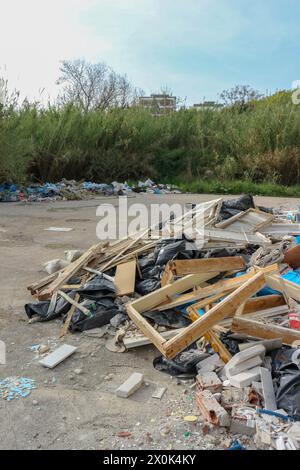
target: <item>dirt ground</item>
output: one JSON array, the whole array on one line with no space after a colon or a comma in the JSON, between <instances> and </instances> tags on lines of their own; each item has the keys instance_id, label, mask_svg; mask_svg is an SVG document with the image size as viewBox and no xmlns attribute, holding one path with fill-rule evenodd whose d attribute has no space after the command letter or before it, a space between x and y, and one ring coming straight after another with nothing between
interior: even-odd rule
<instances>
[{"instance_id":1,"label":"dirt ground","mask_svg":"<svg viewBox=\"0 0 300 470\"><path fill-rule=\"evenodd\" d=\"M69 334L64 341L78 347L77 353L52 370L44 369L38 362L37 354L30 348L34 345L43 344L59 345L58 335L61 327L61 321L29 324L24 311L24 304L33 300L25 286L44 276L41 265L51 259L63 257L64 249L85 249L96 242L96 209L99 204L113 203L117 208L119 199L110 197L90 200L27 204L19 203L0 203L0 339L7 344L7 365L0 365L0 380L10 376L27 377L35 380L37 388L31 392L30 397L16 399L9 402L0 399L0 449L219 449L229 446L225 431L216 431L204 425L193 401L194 393L188 384L178 384L176 380L155 370L151 362L159 353L151 346L122 354L115 354L105 349L105 339L93 338L80 334ZM212 195L138 195L129 199L129 203L197 203L213 199ZM134 371L143 372L147 384L132 397L126 400L116 397L113 391ZM300 207L300 199L257 198L256 203L269 207L282 207L286 210ZM168 388L162 400L154 400L151 396L156 386L164 386ZM74 228L72 232L52 232L43 230L50 226ZM189 424L182 419L191 413L199 416L197 424ZM254 445L246 438L242 441L249 448ZM117 436L119 432L129 433L124 437Z\"/></svg>"}]
</instances>

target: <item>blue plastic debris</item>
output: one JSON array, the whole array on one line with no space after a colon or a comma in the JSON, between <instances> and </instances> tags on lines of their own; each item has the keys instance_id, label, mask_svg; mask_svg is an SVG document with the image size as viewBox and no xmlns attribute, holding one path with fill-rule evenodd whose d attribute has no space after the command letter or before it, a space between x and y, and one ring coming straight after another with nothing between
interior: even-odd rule
<instances>
[{"instance_id":1,"label":"blue plastic debris","mask_svg":"<svg viewBox=\"0 0 300 470\"><path fill-rule=\"evenodd\" d=\"M236 440L230 445L232 446L228 449L226 450L233 451L245 451L246 449L247 448L243 447L241 443L237 440Z\"/></svg>"},{"instance_id":2,"label":"blue plastic debris","mask_svg":"<svg viewBox=\"0 0 300 470\"><path fill-rule=\"evenodd\" d=\"M255 411L259 414L263 414L276 417L282 419L286 421L289 421L291 419L288 415L284 415L280 413L274 411L263 409L258 409Z\"/></svg>"},{"instance_id":3,"label":"blue plastic debris","mask_svg":"<svg viewBox=\"0 0 300 470\"><path fill-rule=\"evenodd\" d=\"M0 381L0 398L10 401L15 398L19 398L21 397L26 398L31 392L31 390L36 389L35 380L30 378L22 377L9 377Z\"/></svg>"}]
</instances>

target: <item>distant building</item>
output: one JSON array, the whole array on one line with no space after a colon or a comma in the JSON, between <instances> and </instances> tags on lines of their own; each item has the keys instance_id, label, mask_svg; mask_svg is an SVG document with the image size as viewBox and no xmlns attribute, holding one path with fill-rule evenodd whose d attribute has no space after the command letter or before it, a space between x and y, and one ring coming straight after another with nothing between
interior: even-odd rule
<instances>
[{"instance_id":1,"label":"distant building","mask_svg":"<svg viewBox=\"0 0 300 470\"><path fill-rule=\"evenodd\" d=\"M139 98L139 104L144 108L151 109L154 115L158 115L158 116L166 114L171 112L176 111L177 105L177 98L166 94L151 94L151 96L147 96Z\"/></svg>"},{"instance_id":2,"label":"distant building","mask_svg":"<svg viewBox=\"0 0 300 470\"><path fill-rule=\"evenodd\" d=\"M192 108L198 110L204 110L208 109L213 110L218 110L223 108L224 107L223 104L217 103L214 101L205 101L203 102L204 103L194 104Z\"/></svg>"}]
</instances>

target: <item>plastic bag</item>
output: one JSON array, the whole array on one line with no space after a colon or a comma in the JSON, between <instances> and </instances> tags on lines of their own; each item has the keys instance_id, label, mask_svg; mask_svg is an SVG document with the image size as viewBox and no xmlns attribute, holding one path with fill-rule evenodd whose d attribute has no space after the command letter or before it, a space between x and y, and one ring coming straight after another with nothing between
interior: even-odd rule
<instances>
[{"instance_id":1,"label":"plastic bag","mask_svg":"<svg viewBox=\"0 0 300 470\"><path fill-rule=\"evenodd\" d=\"M30 319L37 315L39 316L41 321L49 321L59 317L64 314L68 312L70 308L70 303L62 297L59 297L53 310L49 311L50 301L43 301L36 303L30 303L25 305L25 311L27 315ZM76 294L74 290L68 293L69 297L74 299Z\"/></svg>"},{"instance_id":2,"label":"plastic bag","mask_svg":"<svg viewBox=\"0 0 300 470\"><path fill-rule=\"evenodd\" d=\"M255 208L254 200L252 195L244 195L240 197L241 198L225 201L223 202L222 207L220 213L220 220L226 220L241 212L245 211L251 208Z\"/></svg>"},{"instance_id":3,"label":"plastic bag","mask_svg":"<svg viewBox=\"0 0 300 470\"><path fill-rule=\"evenodd\" d=\"M172 376L181 377L186 379L193 378L198 374L196 366L200 361L209 355L196 349L195 343L185 351L181 353L175 358L171 361L163 356L160 356L154 359L153 364L154 368L164 373L166 373Z\"/></svg>"},{"instance_id":4,"label":"plastic bag","mask_svg":"<svg viewBox=\"0 0 300 470\"><path fill-rule=\"evenodd\" d=\"M96 328L99 328L109 323L111 319L119 313L119 311L112 300L111 301L110 305L96 302L87 301L84 305L86 308L90 309L90 316L85 315L81 311L77 309L74 314L71 321L70 326L70 331L80 331L80 332ZM109 299L106 300L109 301Z\"/></svg>"},{"instance_id":5,"label":"plastic bag","mask_svg":"<svg viewBox=\"0 0 300 470\"><path fill-rule=\"evenodd\" d=\"M171 327L175 329L184 328L190 325L192 322L188 315L180 314L173 310L166 311L162 311L144 312L143 315L145 317L149 320L151 320L159 326Z\"/></svg>"},{"instance_id":6,"label":"plastic bag","mask_svg":"<svg viewBox=\"0 0 300 470\"><path fill-rule=\"evenodd\" d=\"M82 288L77 291L81 296L87 299L94 300L100 300L106 297L114 298L116 294L115 293L115 287L113 283L103 277L99 276L95 276L95 277L88 281Z\"/></svg>"},{"instance_id":7,"label":"plastic bag","mask_svg":"<svg viewBox=\"0 0 300 470\"><path fill-rule=\"evenodd\" d=\"M159 248L158 254L156 251L156 266L163 266L167 264L170 260L174 260L175 258L180 259L193 259L198 251L194 243L189 242L185 240L174 241L170 242Z\"/></svg>"}]
</instances>

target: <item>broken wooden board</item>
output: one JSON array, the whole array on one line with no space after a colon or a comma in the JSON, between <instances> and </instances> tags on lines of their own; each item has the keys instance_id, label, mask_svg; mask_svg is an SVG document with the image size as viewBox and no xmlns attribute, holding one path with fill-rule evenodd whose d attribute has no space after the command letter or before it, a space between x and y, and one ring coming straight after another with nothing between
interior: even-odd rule
<instances>
[{"instance_id":1,"label":"broken wooden board","mask_svg":"<svg viewBox=\"0 0 300 470\"><path fill-rule=\"evenodd\" d=\"M141 313L151 309L165 302L170 302L172 296L185 292L215 277L217 275L214 273L202 273L198 274L194 274L186 276L174 282L173 284L167 285L147 295L142 297L131 304Z\"/></svg>"},{"instance_id":2,"label":"broken wooden board","mask_svg":"<svg viewBox=\"0 0 300 470\"><path fill-rule=\"evenodd\" d=\"M240 213L216 225L216 228L220 228L228 230L233 232L246 233L251 233L253 234L260 231L271 224L275 218L273 214L266 213L257 209L250 208L249 210Z\"/></svg>"},{"instance_id":3,"label":"broken wooden board","mask_svg":"<svg viewBox=\"0 0 300 470\"><path fill-rule=\"evenodd\" d=\"M185 349L202 336L215 325L216 325L223 319L233 314L240 305L264 287L265 283L264 275L261 271L260 273L253 275L252 278L245 283L206 313L190 326L186 328L184 332L180 334L176 337L168 341L164 346L165 355L170 359L174 358L177 354Z\"/></svg>"},{"instance_id":4,"label":"broken wooden board","mask_svg":"<svg viewBox=\"0 0 300 470\"><path fill-rule=\"evenodd\" d=\"M293 342L300 339L300 331L286 328L275 325L268 323L267 324L252 320L241 317L234 317L231 328L233 332L240 333L254 338L267 339L276 339L280 338L283 344L291 346Z\"/></svg>"},{"instance_id":5,"label":"broken wooden board","mask_svg":"<svg viewBox=\"0 0 300 470\"><path fill-rule=\"evenodd\" d=\"M205 232L205 239L209 240L226 242L233 243L233 242L238 243L244 243L257 245L262 246L271 244L271 240L270 240L265 236L259 232L254 234L243 232L242 233L219 229L206 229Z\"/></svg>"},{"instance_id":6,"label":"broken wooden board","mask_svg":"<svg viewBox=\"0 0 300 470\"><path fill-rule=\"evenodd\" d=\"M162 287L173 282L175 277L182 277L189 274L206 273L217 273L231 271L235 272L244 270L246 267L244 259L241 257L238 256L234 257L213 258L190 260L177 260L168 262L162 275L161 284Z\"/></svg>"},{"instance_id":7,"label":"broken wooden board","mask_svg":"<svg viewBox=\"0 0 300 470\"><path fill-rule=\"evenodd\" d=\"M300 287L299 285L288 280L284 279L279 275L274 274L272 275L267 275L266 273L266 282L269 287L283 293L288 297L290 297L299 302L300 302Z\"/></svg>"},{"instance_id":8,"label":"broken wooden board","mask_svg":"<svg viewBox=\"0 0 300 470\"><path fill-rule=\"evenodd\" d=\"M175 308L182 305L186 304L190 302L196 302L211 296L214 295L222 294L226 295L227 293L232 291L241 285L252 277L255 270L248 273L235 278L222 280L212 285L198 289L193 292L182 295L174 299L169 298L167 302L163 303L154 308L155 310L162 311ZM278 265L272 265L262 269L266 273L271 273L278 272ZM196 309L198 306L193 304L192 308Z\"/></svg>"},{"instance_id":9,"label":"broken wooden board","mask_svg":"<svg viewBox=\"0 0 300 470\"><path fill-rule=\"evenodd\" d=\"M216 273L229 271L236 270L238 271L243 270L246 268L244 259L239 256L234 256L232 257L214 258L185 260L181 260L171 261L167 264L167 268L172 271L174 275L179 276L185 276L189 274L208 273Z\"/></svg>"},{"instance_id":10,"label":"broken wooden board","mask_svg":"<svg viewBox=\"0 0 300 470\"><path fill-rule=\"evenodd\" d=\"M135 259L126 263L120 264L117 266L114 283L115 283L117 294L120 296L129 295L135 292L135 286L136 274L137 264Z\"/></svg>"},{"instance_id":11,"label":"broken wooden board","mask_svg":"<svg viewBox=\"0 0 300 470\"><path fill-rule=\"evenodd\" d=\"M250 275L250 279L204 315L178 335L167 341L151 326L141 314L155 307L156 303L166 296L166 292L173 294L188 288L194 281L193 276L200 276L198 275L191 275L181 279L170 285L163 287L156 292L135 301L126 306L129 317L133 320L138 327L151 341L159 350L162 354L168 358L173 358L179 353L201 337L221 320L233 314L240 304L244 302L258 291L265 285L264 270L261 270L257 275L254 271Z\"/></svg>"}]
</instances>

